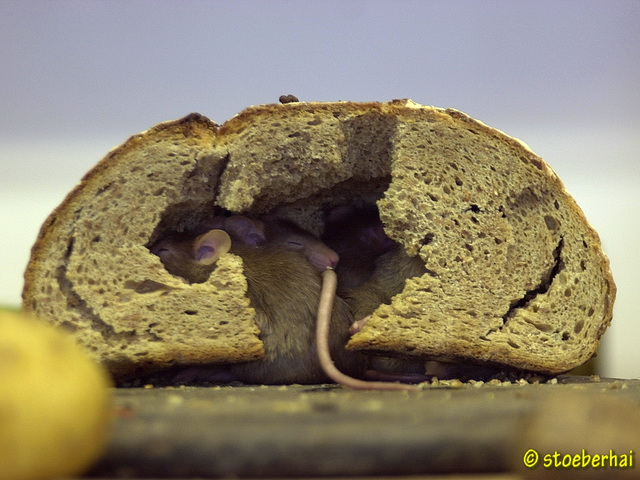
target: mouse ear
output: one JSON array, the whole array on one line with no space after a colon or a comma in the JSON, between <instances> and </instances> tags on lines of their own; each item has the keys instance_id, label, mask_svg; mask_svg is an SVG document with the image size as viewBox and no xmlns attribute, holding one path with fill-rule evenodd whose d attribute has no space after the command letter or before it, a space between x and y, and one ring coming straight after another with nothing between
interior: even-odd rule
<instances>
[{"instance_id":1,"label":"mouse ear","mask_svg":"<svg viewBox=\"0 0 640 480\"><path fill-rule=\"evenodd\" d=\"M326 222L339 222L343 220L356 211L355 207L348 205L339 205L332 208L326 213Z\"/></svg>"},{"instance_id":2,"label":"mouse ear","mask_svg":"<svg viewBox=\"0 0 640 480\"><path fill-rule=\"evenodd\" d=\"M193 250L195 260L199 263L206 265L210 265L216 262L223 254L229 252L231 245L231 240L229 236L224 230L215 229L207 232L199 236L195 239Z\"/></svg>"},{"instance_id":3,"label":"mouse ear","mask_svg":"<svg viewBox=\"0 0 640 480\"><path fill-rule=\"evenodd\" d=\"M242 242L248 245L259 246L266 243L266 236L264 223L258 220L251 219L241 215L235 215L226 219L225 225L225 229L240 238Z\"/></svg>"}]
</instances>

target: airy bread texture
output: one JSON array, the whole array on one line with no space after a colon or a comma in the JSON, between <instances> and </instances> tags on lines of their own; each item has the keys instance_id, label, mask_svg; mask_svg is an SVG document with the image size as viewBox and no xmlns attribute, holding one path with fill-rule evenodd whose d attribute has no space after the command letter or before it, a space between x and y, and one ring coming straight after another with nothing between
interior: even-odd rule
<instances>
[{"instance_id":1,"label":"airy bread texture","mask_svg":"<svg viewBox=\"0 0 640 480\"><path fill-rule=\"evenodd\" d=\"M407 281L404 291L376 310L369 323L349 341L348 348L445 360L487 363L551 374L569 370L592 357L611 318L616 289L598 237L551 168L526 145L455 110L421 106L407 99L383 103L290 103L250 107L221 126L197 114L157 126L128 140L95 166L43 224L26 271L23 308L69 329L119 378L168 365L249 361L264 354L247 297L241 259L231 254L223 255L207 283L191 285L169 273L147 247L166 234L192 228L208 217L225 211L257 214L275 211L319 235L323 231L323 211L338 204L377 204L387 234L425 262L427 274Z\"/></svg>"}]
</instances>

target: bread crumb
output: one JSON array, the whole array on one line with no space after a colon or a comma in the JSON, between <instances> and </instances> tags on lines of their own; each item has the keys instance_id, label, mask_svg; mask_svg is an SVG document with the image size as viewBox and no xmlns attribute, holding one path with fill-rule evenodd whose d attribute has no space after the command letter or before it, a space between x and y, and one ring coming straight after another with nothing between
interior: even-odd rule
<instances>
[{"instance_id":1,"label":"bread crumb","mask_svg":"<svg viewBox=\"0 0 640 480\"><path fill-rule=\"evenodd\" d=\"M624 388L624 383L618 380L612 382L607 385L607 389L613 390L614 389Z\"/></svg>"}]
</instances>

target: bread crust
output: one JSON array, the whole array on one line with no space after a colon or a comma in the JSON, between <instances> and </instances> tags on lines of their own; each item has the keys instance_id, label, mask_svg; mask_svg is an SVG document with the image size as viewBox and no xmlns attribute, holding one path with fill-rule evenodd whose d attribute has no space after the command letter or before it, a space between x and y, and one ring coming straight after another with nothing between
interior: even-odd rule
<instances>
[{"instance_id":1,"label":"bread crust","mask_svg":"<svg viewBox=\"0 0 640 480\"><path fill-rule=\"evenodd\" d=\"M352 338L347 348L429 358L489 363L552 374L567 371L592 357L611 318L616 288L598 236L552 169L523 143L456 110L422 106L406 99L383 103L348 102L271 104L248 108L221 126L198 114L163 123L124 142L90 170L42 226L26 270L23 308L72 331L118 378L169 365L250 361L264 354L246 292L241 259L225 254L207 283L190 285L167 272L147 247L164 234L189 229L215 212L263 213L275 210L319 235L325 208L344 203L378 203L386 234L403 245L409 255L419 255L428 269L423 277L408 280L403 292L378 308L365 328Z\"/></svg>"}]
</instances>

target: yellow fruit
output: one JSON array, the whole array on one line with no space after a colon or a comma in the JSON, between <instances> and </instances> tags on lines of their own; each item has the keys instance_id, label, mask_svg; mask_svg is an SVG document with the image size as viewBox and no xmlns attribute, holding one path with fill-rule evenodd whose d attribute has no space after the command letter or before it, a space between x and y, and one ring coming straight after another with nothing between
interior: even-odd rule
<instances>
[{"instance_id":1,"label":"yellow fruit","mask_svg":"<svg viewBox=\"0 0 640 480\"><path fill-rule=\"evenodd\" d=\"M111 409L111 382L103 368L88 357L71 335L50 325L18 313L0 311L0 480L8 479L17 480L44 479L75 475L87 468L100 455L106 443Z\"/></svg>"}]
</instances>

